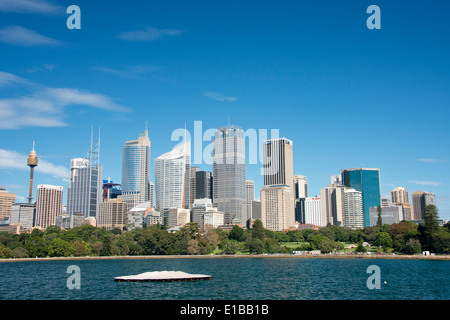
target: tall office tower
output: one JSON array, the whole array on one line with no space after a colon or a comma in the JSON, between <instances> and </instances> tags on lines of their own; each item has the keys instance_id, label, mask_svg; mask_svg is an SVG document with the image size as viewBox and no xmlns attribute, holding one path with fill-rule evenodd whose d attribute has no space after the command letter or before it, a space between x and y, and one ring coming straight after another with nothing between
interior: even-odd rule
<instances>
[{"instance_id":1,"label":"tall office tower","mask_svg":"<svg viewBox=\"0 0 450 320\"><path fill-rule=\"evenodd\" d=\"M295 226L295 221L292 221L294 216L294 203L293 201L290 187L286 185L270 185L261 188L261 218L264 228L274 231L278 231L287 230L291 227Z\"/></svg>"},{"instance_id":2,"label":"tall office tower","mask_svg":"<svg viewBox=\"0 0 450 320\"><path fill-rule=\"evenodd\" d=\"M419 191L413 193L412 197L414 216L414 220L424 220L426 211L425 209L427 205L435 205L436 207L435 194L430 192Z\"/></svg>"},{"instance_id":3,"label":"tall office tower","mask_svg":"<svg viewBox=\"0 0 450 320\"><path fill-rule=\"evenodd\" d=\"M253 219L252 214L252 201L256 200L255 199L255 185L254 181L250 180L246 180L246 197L247 215L247 219Z\"/></svg>"},{"instance_id":4,"label":"tall office tower","mask_svg":"<svg viewBox=\"0 0 450 320\"><path fill-rule=\"evenodd\" d=\"M195 199L202 199L207 198L212 200L213 198L212 190L213 188L213 178L210 171L197 171L196 174L196 185L195 189L196 191L195 195Z\"/></svg>"},{"instance_id":5,"label":"tall office tower","mask_svg":"<svg viewBox=\"0 0 450 320\"><path fill-rule=\"evenodd\" d=\"M199 168L194 166L195 167L190 167L190 180L189 187L190 185L189 191L190 195L189 200L189 208L192 208L195 199L199 199L196 196L196 185L197 187L196 178L196 174L199 170Z\"/></svg>"},{"instance_id":6,"label":"tall office tower","mask_svg":"<svg viewBox=\"0 0 450 320\"><path fill-rule=\"evenodd\" d=\"M343 226L344 197L343 196L344 186L338 186L335 184L331 184L327 187L321 189L320 197L321 199L321 220L322 226L333 225Z\"/></svg>"},{"instance_id":7,"label":"tall office tower","mask_svg":"<svg viewBox=\"0 0 450 320\"><path fill-rule=\"evenodd\" d=\"M94 143L91 137L91 146L84 158L71 159L70 177L69 184L67 191L67 213L70 217L75 212L81 212L85 218L90 217L96 217L97 213L98 203L102 202L103 190L103 179L102 181L103 167L99 163L100 143L100 139Z\"/></svg>"},{"instance_id":8,"label":"tall office tower","mask_svg":"<svg viewBox=\"0 0 450 320\"><path fill-rule=\"evenodd\" d=\"M224 223L229 224L233 223L246 225L246 216L245 177L245 141L242 128L235 126L230 126L217 129L213 142L213 202L220 212L224 212Z\"/></svg>"},{"instance_id":9,"label":"tall office tower","mask_svg":"<svg viewBox=\"0 0 450 320\"><path fill-rule=\"evenodd\" d=\"M16 203L11 206L10 224L15 223L19 223L23 229L30 229L34 226L34 222L36 209L36 203L31 204L25 203Z\"/></svg>"},{"instance_id":10,"label":"tall office tower","mask_svg":"<svg viewBox=\"0 0 450 320\"><path fill-rule=\"evenodd\" d=\"M33 148L29 155L29 156L27 160L27 164L30 168L30 175L29 190L28 203L31 204L32 200L33 181L34 177L34 169L38 164L38 159L36 153L35 149L34 151L35 144L33 140Z\"/></svg>"},{"instance_id":11,"label":"tall office tower","mask_svg":"<svg viewBox=\"0 0 450 320\"><path fill-rule=\"evenodd\" d=\"M321 198L317 196L316 197L312 197L300 198L303 208L302 213L303 211L303 217L298 221L302 224L312 224L317 226L321 226L322 224L321 211Z\"/></svg>"},{"instance_id":12,"label":"tall office tower","mask_svg":"<svg viewBox=\"0 0 450 320\"><path fill-rule=\"evenodd\" d=\"M5 188L2 186L0 186L0 223L2 222L4 218L9 217L10 217L12 205L15 203L16 195L17 194L7 192Z\"/></svg>"},{"instance_id":13,"label":"tall office tower","mask_svg":"<svg viewBox=\"0 0 450 320\"><path fill-rule=\"evenodd\" d=\"M264 141L264 155L263 159L264 173L264 186L273 185L288 185L294 198L294 194L293 165L293 146L292 141L284 138L274 139Z\"/></svg>"},{"instance_id":14,"label":"tall office tower","mask_svg":"<svg viewBox=\"0 0 450 320\"><path fill-rule=\"evenodd\" d=\"M51 225L54 225L56 220L56 216L61 215L62 211L63 203L63 186L45 185L38 185L37 190L36 210L35 225L39 227L45 228Z\"/></svg>"},{"instance_id":15,"label":"tall office tower","mask_svg":"<svg viewBox=\"0 0 450 320\"><path fill-rule=\"evenodd\" d=\"M395 187L391 192L391 199L393 204L409 203L409 199L407 190L405 188L401 187Z\"/></svg>"},{"instance_id":16,"label":"tall office tower","mask_svg":"<svg viewBox=\"0 0 450 320\"><path fill-rule=\"evenodd\" d=\"M264 188L261 189L261 206L263 221L263 225L269 225L273 223L269 221L264 221L264 218L268 219L272 213L277 212L279 223L277 224L285 229L295 226L295 215L294 202L295 194L293 168L293 146L292 141L284 138L279 139L273 139L264 141L263 161L264 173ZM269 192L275 194L269 187L279 187L284 186L287 188L276 188L277 192L283 191L282 196L279 194L275 197L270 197L271 201L277 200L280 201L291 201L287 206L282 203L269 205L262 200L263 194ZM264 210L274 210L270 212ZM288 211L279 211L281 209Z\"/></svg>"},{"instance_id":17,"label":"tall office tower","mask_svg":"<svg viewBox=\"0 0 450 320\"><path fill-rule=\"evenodd\" d=\"M151 143L148 136L148 128L146 127L145 131L139 134L138 140L127 141L122 151L122 195L120 196L124 201L128 203L128 208L130 209L141 203L149 201L150 173L150 163Z\"/></svg>"},{"instance_id":18,"label":"tall office tower","mask_svg":"<svg viewBox=\"0 0 450 320\"><path fill-rule=\"evenodd\" d=\"M412 206L409 202L409 200L408 193L406 189L402 187L396 187L391 191L391 195L392 203L398 205L402 206L403 219L409 221L413 220L414 219L414 215Z\"/></svg>"},{"instance_id":19,"label":"tall office tower","mask_svg":"<svg viewBox=\"0 0 450 320\"><path fill-rule=\"evenodd\" d=\"M150 181L149 184L149 193L148 201L151 209L155 207L154 203L155 201L154 199L155 197L154 188L155 190L154 183Z\"/></svg>"},{"instance_id":20,"label":"tall office tower","mask_svg":"<svg viewBox=\"0 0 450 320\"><path fill-rule=\"evenodd\" d=\"M188 208L189 204L189 197L185 195L188 194L190 189L190 181L189 177L190 165L190 141L178 143L171 151L160 156L154 160L155 170L155 182L156 204L156 211L160 212L164 212L165 209L174 208Z\"/></svg>"},{"instance_id":21,"label":"tall office tower","mask_svg":"<svg viewBox=\"0 0 450 320\"><path fill-rule=\"evenodd\" d=\"M344 186L348 187L353 188L358 191L362 192L362 200L364 216L364 227L370 227L370 207L375 207L381 205L380 170L376 168L377 169L367 168L357 168L355 169L344 169L341 171L342 175L342 182Z\"/></svg>"},{"instance_id":22,"label":"tall office tower","mask_svg":"<svg viewBox=\"0 0 450 320\"><path fill-rule=\"evenodd\" d=\"M304 198L308 197L308 185L307 176L295 175L294 178L294 195L295 199Z\"/></svg>"},{"instance_id":23,"label":"tall office tower","mask_svg":"<svg viewBox=\"0 0 450 320\"><path fill-rule=\"evenodd\" d=\"M361 228L360 229L364 228L364 222L363 199L362 192L356 190L352 188L343 188L344 194L344 207L343 218L344 226L353 229Z\"/></svg>"},{"instance_id":24,"label":"tall office tower","mask_svg":"<svg viewBox=\"0 0 450 320\"><path fill-rule=\"evenodd\" d=\"M122 230L126 227L127 223L127 203L123 202L121 198L116 198L112 199L107 199L103 202L99 203L98 207L97 222L97 227L101 228L104 227L108 230L111 230L115 228Z\"/></svg>"}]
</instances>

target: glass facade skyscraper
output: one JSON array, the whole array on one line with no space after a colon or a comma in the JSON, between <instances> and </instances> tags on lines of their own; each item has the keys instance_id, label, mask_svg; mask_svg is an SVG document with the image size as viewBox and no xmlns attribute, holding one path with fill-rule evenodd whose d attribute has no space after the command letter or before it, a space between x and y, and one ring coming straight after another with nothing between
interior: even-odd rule
<instances>
[{"instance_id":1,"label":"glass facade skyscraper","mask_svg":"<svg viewBox=\"0 0 450 320\"><path fill-rule=\"evenodd\" d=\"M190 141L186 142L188 143L182 142L177 145L169 152L162 155L155 159L155 182L156 204L156 211L162 212L166 209L175 208L189 208L190 181L189 177L190 169Z\"/></svg>"},{"instance_id":2,"label":"glass facade skyscraper","mask_svg":"<svg viewBox=\"0 0 450 320\"><path fill-rule=\"evenodd\" d=\"M91 137L91 147L84 158L76 158L71 160L70 175L70 179L67 194L67 213L70 217L76 212L81 213L84 218L92 217L96 218L97 214L98 205L102 200L102 181L103 167L99 163L100 139L94 144Z\"/></svg>"},{"instance_id":3,"label":"glass facade skyscraper","mask_svg":"<svg viewBox=\"0 0 450 320\"><path fill-rule=\"evenodd\" d=\"M355 169L343 169L341 172L343 184L345 186L356 190L362 192L363 217L364 227L370 227L370 207L375 207L381 205L380 170L377 168L357 168Z\"/></svg>"},{"instance_id":4,"label":"glass facade skyscraper","mask_svg":"<svg viewBox=\"0 0 450 320\"><path fill-rule=\"evenodd\" d=\"M129 209L141 203L149 201L150 193L150 159L151 145L148 136L148 128L144 132L140 133L139 138L136 140L127 141L125 146L123 146L122 167L122 194L120 197L129 204Z\"/></svg>"},{"instance_id":5,"label":"glass facade skyscraper","mask_svg":"<svg viewBox=\"0 0 450 320\"><path fill-rule=\"evenodd\" d=\"M246 220L247 214L245 184L246 179L245 170L245 141L243 131L239 126L228 126L217 129L213 142L213 204L217 206L218 210L224 212L224 224L234 223L246 225Z\"/></svg>"}]
</instances>

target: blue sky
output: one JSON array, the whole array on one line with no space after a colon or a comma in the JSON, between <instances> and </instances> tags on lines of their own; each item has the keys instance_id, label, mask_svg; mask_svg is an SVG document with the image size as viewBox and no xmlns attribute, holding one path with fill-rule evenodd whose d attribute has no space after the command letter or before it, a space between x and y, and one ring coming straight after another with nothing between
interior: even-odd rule
<instances>
[{"instance_id":1,"label":"blue sky","mask_svg":"<svg viewBox=\"0 0 450 320\"><path fill-rule=\"evenodd\" d=\"M382 196L387 198L394 187L403 186L411 193L421 190L435 192L440 218L450 219L450 153L449 149L450 53L448 14L450 5L442 1L189 1L112 1L0 0L0 183L24 201L27 195L29 172L25 159L35 139L40 164L36 169L35 184L55 184L67 187L70 158L84 156L89 147L92 125L96 136L101 127L101 162L104 167L104 176L120 183L122 147L126 140L136 139L148 120L153 159L170 150L176 143L169 140L173 131L184 126L193 133L194 121L202 121L203 130L223 126L229 122L246 130L279 129L280 134L294 142L294 172L308 177L311 195L319 194L321 188L329 184L330 175L340 174L341 169L357 167L380 167ZM68 30L66 8L74 3L81 8L81 30ZM366 8L374 3L381 8L381 30L368 30ZM257 191L261 187L260 164L248 164L247 178L255 181ZM212 167L202 163L201 168L212 171Z\"/></svg>"}]
</instances>

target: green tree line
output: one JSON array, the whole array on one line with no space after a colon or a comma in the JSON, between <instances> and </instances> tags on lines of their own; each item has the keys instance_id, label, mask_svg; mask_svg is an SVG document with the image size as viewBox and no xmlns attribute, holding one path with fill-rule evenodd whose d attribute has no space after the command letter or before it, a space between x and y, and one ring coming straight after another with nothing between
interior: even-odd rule
<instances>
[{"instance_id":1,"label":"green tree line","mask_svg":"<svg viewBox=\"0 0 450 320\"><path fill-rule=\"evenodd\" d=\"M285 232L275 232L265 229L260 219L255 221L252 229L244 229L236 225L230 230L207 228L201 231L196 223L189 223L176 232L170 233L163 227L159 225L150 226L129 231L111 230L85 225L76 228L63 230L56 226L47 227L44 231L35 228L31 233L12 234L0 232L0 258L111 256L165 255L250 254L264 254L289 253L293 250L319 250L323 253L337 252L344 249L346 243L359 244L354 251L363 252L367 250L361 243L366 242L384 252L396 252L406 254L420 253L425 250L441 254L450 254L450 222L440 228L436 208L431 205L426 208L425 222L418 225L412 222L406 221L390 225L384 224L380 221L375 226L355 230L339 226L329 225L318 230L297 230ZM290 246L284 245L290 242Z\"/></svg>"}]
</instances>

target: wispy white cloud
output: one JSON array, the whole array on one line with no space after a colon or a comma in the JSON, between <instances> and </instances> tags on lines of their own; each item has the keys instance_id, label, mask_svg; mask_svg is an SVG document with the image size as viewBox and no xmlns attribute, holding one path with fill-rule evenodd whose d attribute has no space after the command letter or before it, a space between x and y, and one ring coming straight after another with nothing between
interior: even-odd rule
<instances>
[{"instance_id":1,"label":"wispy white cloud","mask_svg":"<svg viewBox=\"0 0 450 320\"><path fill-rule=\"evenodd\" d=\"M42 64L44 65L30 67L30 68L25 69L25 72L30 73L42 72L44 71L49 72L56 68L56 65L52 64Z\"/></svg>"},{"instance_id":2,"label":"wispy white cloud","mask_svg":"<svg viewBox=\"0 0 450 320\"><path fill-rule=\"evenodd\" d=\"M64 9L62 6L58 5L46 0L0 0L0 12L23 13L53 14L64 13Z\"/></svg>"},{"instance_id":3,"label":"wispy white cloud","mask_svg":"<svg viewBox=\"0 0 450 320\"><path fill-rule=\"evenodd\" d=\"M134 66L128 66L124 68L120 69L118 68L102 67L102 66L94 68L96 70L109 74L125 78L141 78L145 75L152 72L160 69L159 67L151 65L136 65Z\"/></svg>"},{"instance_id":4,"label":"wispy white cloud","mask_svg":"<svg viewBox=\"0 0 450 320\"><path fill-rule=\"evenodd\" d=\"M0 149L0 169L8 169L29 170L26 164L27 156L16 151L10 150ZM43 159L39 159L39 165L38 165L35 170L40 173L44 174L49 175L56 178L67 179L70 173L66 167L60 165L56 165Z\"/></svg>"},{"instance_id":5,"label":"wispy white cloud","mask_svg":"<svg viewBox=\"0 0 450 320\"><path fill-rule=\"evenodd\" d=\"M8 85L17 84L31 84L31 82L18 76L14 75L10 73L0 71L0 87Z\"/></svg>"},{"instance_id":6,"label":"wispy white cloud","mask_svg":"<svg viewBox=\"0 0 450 320\"><path fill-rule=\"evenodd\" d=\"M211 98L217 101L224 102L233 102L237 100L237 97L227 96L223 95L222 93L214 92L204 92L203 95L207 97Z\"/></svg>"},{"instance_id":7,"label":"wispy white cloud","mask_svg":"<svg viewBox=\"0 0 450 320\"><path fill-rule=\"evenodd\" d=\"M0 30L0 41L8 44L21 46L28 47L37 46L41 46L60 47L64 45L64 42L51 38L45 36L40 34L33 30L28 29L24 27L18 26L7 26Z\"/></svg>"},{"instance_id":8,"label":"wispy white cloud","mask_svg":"<svg viewBox=\"0 0 450 320\"><path fill-rule=\"evenodd\" d=\"M0 99L0 129L16 129L24 127L58 127L68 125L65 121L67 107L73 105L79 105L97 109L106 110L115 113L131 112L130 108L116 103L108 96L74 88L53 88L45 87L34 84L31 87L32 93L20 97ZM12 79L19 83L31 84L22 78L3 72L0 75L0 86L3 79Z\"/></svg>"},{"instance_id":9,"label":"wispy white cloud","mask_svg":"<svg viewBox=\"0 0 450 320\"><path fill-rule=\"evenodd\" d=\"M100 94L93 93L77 89L69 88L47 88L43 93L43 97L47 96L49 100L55 102L58 106L79 105L85 105L104 110L115 112L127 112L131 111L130 108L114 103L110 98L104 95Z\"/></svg>"},{"instance_id":10,"label":"wispy white cloud","mask_svg":"<svg viewBox=\"0 0 450 320\"><path fill-rule=\"evenodd\" d=\"M411 183L419 185L425 185L438 186L443 184L441 182L429 181L423 181L413 180L409 180L409 183Z\"/></svg>"},{"instance_id":11,"label":"wispy white cloud","mask_svg":"<svg viewBox=\"0 0 450 320\"><path fill-rule=\"evenodd\" d=\"M117 36L120 39L128 41L139 42L152 41L157 40L165 36L175 36L180 35L185 32L181 30L171 29L160 29L148 27L143 29L132 31L119 33Z\"/></svg>"},{"instance_id":12,"label":"wispy white cloud","mask_svg":"<svg viewBox=\"0 0 450 320\"><path fill-rule=\"evenodd\" d=\"M420 158L422 159L418 159L416 160L420 162L433 163L445 163L448 161L446 160L442 160L430 158Z\"/></svg>"}]
</instances>

